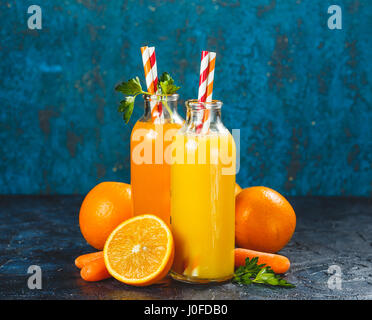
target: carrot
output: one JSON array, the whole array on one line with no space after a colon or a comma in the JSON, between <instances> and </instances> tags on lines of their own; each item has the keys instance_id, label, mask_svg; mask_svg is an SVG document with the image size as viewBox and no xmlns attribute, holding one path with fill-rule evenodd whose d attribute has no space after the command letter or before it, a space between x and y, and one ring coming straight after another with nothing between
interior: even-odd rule
<instances>
[{"instance_id":1,"label":"carrot","mask_svg":"<svg viewBox=\"0 0 372 320\"><path fill-rule=\"evenodd\" d=\"M89 282L98 281L111 277L111 276L107 270L104 262L104 258L103 257L94 260L86 264L81 270L80 274L82 278L86 281L91 281Z\"/></svg>"},{"instance_id":2,"label":"carrot","mask_svg":"<svg viewBox=\"0 0 372 320\"><path fill-rule=\"evenodd\" d=\"M290 262L288 258L284 256L275 254L260 252L252 250L240 248L235 248L235 267L244 266L246 258L251 258L258 257L258 264L266 264L266 266L270 266L275 273L281 274L287 272L290 267Z\"/></svg>"},{"instance_id":3,"label":"carrot","mask_svg":"<svg viewBox=\"0 0 372 320\"><path fill-rule=\"evenodd\" d=\"M97 252L86 254L80 256L75 259L75 265L80 269L90 262L95 260L99 258L103 258L103 251L98 251L100 252Z\"/></svg>"}]
</instances>

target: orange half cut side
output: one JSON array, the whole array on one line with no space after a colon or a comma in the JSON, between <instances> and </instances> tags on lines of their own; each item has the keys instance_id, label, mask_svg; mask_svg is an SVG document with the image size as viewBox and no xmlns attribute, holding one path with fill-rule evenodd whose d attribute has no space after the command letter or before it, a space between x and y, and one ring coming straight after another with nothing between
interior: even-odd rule
<instances>
[{"instance_id":1,"label":"orange half cut side","mask_svg":"<svg viewBox=\"0 0 372 320\"><path fill-rule=\"evenodd\" d=\"M174 243L172 234L166 223L159 218L153 215L140 215L127 220L119 225L110 235L106 241L104 248L104 257L106 268L113 277L122 282L130 285L141 286L149 285L161 280L167 275L172 265L174 256Z\"/></svg>"}]
</instances>

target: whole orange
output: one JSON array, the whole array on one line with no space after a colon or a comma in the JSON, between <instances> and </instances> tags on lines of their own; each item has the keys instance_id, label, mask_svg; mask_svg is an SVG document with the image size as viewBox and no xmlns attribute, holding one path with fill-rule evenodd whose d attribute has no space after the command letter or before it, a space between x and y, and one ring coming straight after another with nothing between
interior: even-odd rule
<instances>
[{"instance_id":1,"label":"whole orange","mask_svg":"<svg viewBox=\"0 0 372 320\"><path fill-rule=\"evenodd\" d=\"M274 190L266 187L259 186L247 188L240 192L236 197L236 213L235 228L236 245L243 248L271 253L274 253L282 249L290 240L294 232L296 225L296 215L290 203L280 194Z\"/></svg>"},{"instance_id":2,"label":"whole orange","mask_svg":"<svg viewBox=\"0 0 372 320\"><path fill-rule=\"evenodd\" d=\"M129 184L117 182L102 182L94 187L86 196L80 208L79 221L81 231L85 239L90 245L99 250L103 249L106 240L110 234L119 224L133 216L131 194L131 187Z\"/></svg>"}]
</instances>

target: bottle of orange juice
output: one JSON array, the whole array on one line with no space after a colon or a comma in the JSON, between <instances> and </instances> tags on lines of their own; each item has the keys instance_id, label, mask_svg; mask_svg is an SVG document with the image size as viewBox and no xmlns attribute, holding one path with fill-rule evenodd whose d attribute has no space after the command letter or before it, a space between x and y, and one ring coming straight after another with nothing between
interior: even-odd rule
<instances>
[{"instance_id":1,"label":"bottle of orange juice","mask_svg":"<svg viewBox=\"0 0 372 320\"><path fill-rule=\"evenodd\" d=\"M188 100L186 104L187 108L187 118L184 126L175 136L173 142L174 155L172 159L171 174L171 226L175 241L175 257L171 273L173 279L189 282L217 282L226 280L232 277L234 270L235 192L236 149L233 137L223 124L221 120L221 110L222 102L214 100L210 102L200 102L196 100ZM206 111L209 115L207 127L200 130L200 124Z\"/></svg>"},{"instance_id":2,"label":"bottle of orange juice","mask_svg":"<svg viewBox=\"0 0 372 320\"><path fill-rule=\"evenodd\" d=\"M170 148L174 134L182 127L183 120L177 112L177 104L179 96L176 92L180 89L169 74L165 72L158 78L155 47L143 46L140 50L144 69L147 91L143 90L139 76L118 84L114 89L126 96L119 104L118 111L122 113L124 121L128 123L133 111L135 99L138 95L143 95L145 109L144 114L136 123L132 131L130 140L131 158L131 180L133 211L134 215L153 214L161 218L169 225L170 221L170 167L169 160L165 156Z\"/></svg>"},{"instance_id":3,"label":"bottle of orange juice","mask_svg":"<svg viewBox=\"0 0 372 320\"><path fill-rule=\"evenodd\" d=\"M170 221L170 165L169 160L166 155L170 149L173 137L177 131L181 128L184 121L177 112L178 94L170 95L143 95L145 108L143 116L137 121L132 131L130 143L131 155L131 179L133 206L134 215L151 214L156 215L162 219L169 225Z\"/></svg>"}]
</instances>

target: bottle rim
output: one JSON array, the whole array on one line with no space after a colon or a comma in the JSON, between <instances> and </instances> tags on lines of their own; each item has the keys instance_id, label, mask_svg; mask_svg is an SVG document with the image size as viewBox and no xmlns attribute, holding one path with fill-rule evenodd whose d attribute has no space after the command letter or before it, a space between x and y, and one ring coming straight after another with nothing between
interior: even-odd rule
<instances>
[{"instance_id":1,"label":"bottle rim","mask_svg":"<svg viewBox=\"0 0 372 320\"><path fill-rule=\"evenodd\" d=\"M222 107L223 103L222 101L218 100L213 100L210 102L201 102L197 100L199 99L190 99L185 102L187 108L194 109L192 110L209 109L219 109Z\"/></svg>"},{"instance_id":2,"label":"bottle rim","mask_svg":"<svg viewBox=\"0 0 372 320\"><path fill-rule=\"evenodd\" d=\"M169 102L174 101L178 101L179 97L179 94L175 93L176 94L143 94L143 99L146 101L157 101L166 100Z\"/></svg>"}]
</instances>

